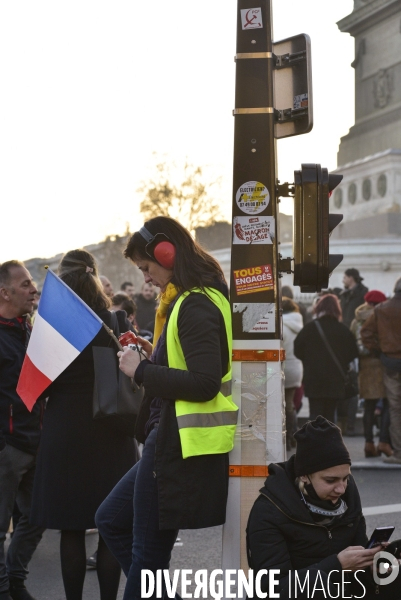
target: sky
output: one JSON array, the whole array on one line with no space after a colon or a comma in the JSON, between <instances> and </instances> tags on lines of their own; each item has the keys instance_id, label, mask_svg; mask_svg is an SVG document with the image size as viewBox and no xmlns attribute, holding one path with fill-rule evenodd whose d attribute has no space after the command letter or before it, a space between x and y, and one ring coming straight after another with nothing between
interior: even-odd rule
<instances>
[{"instance_id":1,"label":"sky","mask_svg":"<svg viewBox=\"0 0 401 600\"><path fill-rule=\"evenodd\" d=\"M207 169L208 173L221 177L220 197L223 216L230 221L231 211L235 68L237 2L233 0L204 0L198 3L186 0L154 0L150 3L127 0L108 1L102 0L21 0L0 3L0 79L3 85L0 100L0 261L50 256L99 241L110 235L137 230L142 224L138 186L152 175L155 163L154 152L181 163L186 159ZM353 38L339 31L336 22L353 11L353 0L324 1L320 0L273 0L273 24L275 41L304 32L311 36L314 115L314 127L311 133L278 141L278 174L280 181L293 181L293 171L309 161L334 170L340 137L346 134L354 121ZM291 213L292 199L281 203L281 210Z\"/></svg>"}]
</instances>

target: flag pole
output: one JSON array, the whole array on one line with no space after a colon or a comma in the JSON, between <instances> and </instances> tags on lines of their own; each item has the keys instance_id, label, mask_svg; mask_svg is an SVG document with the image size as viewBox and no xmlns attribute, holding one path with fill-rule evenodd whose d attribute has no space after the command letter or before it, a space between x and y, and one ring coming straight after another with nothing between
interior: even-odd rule
<instances>
[{"instance_id":1,"label":"flag pole","mask_svg":"<svg viewBox=\"0 0 401 600\"><path fill-rule=\"evenodd\" d=\"M115 335L112 329L110 329L103 321L102 324L107 333L111 336L113 340L116 344L120 351L123 351L123 347L120 343L118 339Z\"/></svg>"}]
</instances>

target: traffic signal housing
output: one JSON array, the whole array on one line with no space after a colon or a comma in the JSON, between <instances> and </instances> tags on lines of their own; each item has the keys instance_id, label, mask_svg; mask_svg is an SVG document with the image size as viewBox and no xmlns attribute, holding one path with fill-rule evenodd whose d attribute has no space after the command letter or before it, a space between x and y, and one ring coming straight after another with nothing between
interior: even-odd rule
<instances>
[{"instance_id":1,"label":"traffic signal housing","mask_svg":"<svg viewBox=\"0 0 401 600\"><path fill-rule=\"evenodd\" d=\"M327 288L330 274L342 261L343 255L329 254L329 237L334 228L341 222L343 214L329 214L329 199L332 192L342 180L343 176L339 174L329 174L327 169L323 168L318 164L303 164L300 171L294 171L295 194L294 201L294 285L300 286L302 292L315 292Z\"/></svg>"}]
</instances>

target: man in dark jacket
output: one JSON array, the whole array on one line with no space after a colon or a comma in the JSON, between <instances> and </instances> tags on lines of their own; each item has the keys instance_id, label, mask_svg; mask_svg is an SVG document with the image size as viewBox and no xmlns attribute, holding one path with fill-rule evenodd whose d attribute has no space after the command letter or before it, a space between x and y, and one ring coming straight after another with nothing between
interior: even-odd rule
<instances>
[{"instance_id":1,"label":"man in dark jacket","mask_svg":"<svg viewBox=\"0 0 401 600\"><path fill-rule=\"evenodd\" d=\"M0 266L0 490L0 600L34 600L25 587L25 582L28 572L28 564L42 536L43 528L29 525L29 517L37 448L39 444L42 404L38 401L30 413L16 392L16 388L30 335L31 329L26 317L32 310L35 300L36 288L29 273L23 264L17 261L9 261ZM4 543L11 519L15 501L22 515L16 527L5 560Z\"/></svg>"},{"instance_id":2,"label":"man in dark jacket","mask_svg":"<svg viewBox=\"0 0 401 600\"><path fill-rule=\"evenodd\" d=\"M391 299L377 305L371 315L366 321L361 330L361 338L365 347L371 351L381 353L381 359L385 368L384 375L384 382L390 410L390 433L394 454L383 460L387 463L401 464L401 277L396 282L394 289L394 295Z\"/></svg>"},{"instance_id":3,"label":"man in dark jacket","mask_svg":"<svg viewBox=\"0 0 401 600\"><path fill-rule=\"evenodd\" d=\"M343 279L344 289L340 294L340 300L342 311L342 322L349 328L355 316L355 310L364 303L364 295L368 292L368 288L362 284L363 279L360 275L358 270L354 268L350 268L345 271Z\"/></svg>"},{"instance_id":4,"label":"man in dark jacket","mask_svg":"<svg viewBox=\"0 0 401 600\"><path fill-rule=\"evenodd\" d=\"M135 297L136 309L135 320L139 330L147 330L153 333L155 318L155 314L157 306L155 287L149 282L145 282L142 286L141 292Z\"/></svg>"}]
</instances>

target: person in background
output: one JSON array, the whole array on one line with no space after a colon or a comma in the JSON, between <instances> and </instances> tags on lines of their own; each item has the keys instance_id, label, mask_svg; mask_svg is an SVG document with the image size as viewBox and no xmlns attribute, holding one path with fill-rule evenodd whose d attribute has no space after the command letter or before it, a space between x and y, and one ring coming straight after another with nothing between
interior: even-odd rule
<instances>
[{"instance_id":1,"label":"person in background","mask_svg":"<svg viewBox=\"0 0 401 600\"><path fill-rule=\"evenodd\" d=\"M122 310L126 311L127 319L132 323L134 323L135 316L136 310L136 305L129 295L123 292L121 292L114 295L111 300L111 306L110 310L114 311L114 312Z\"/></svg>"},{"instance_id":2,"label":"person in background","mask_svg":"<svg viewBox=\"0 0 401 600\"><path fill-rule=\"evenodd\" d=\"M131 323L131 330L136 334L151 342L153 341L153 334L150 330L142 329L137 330L136 325L136 312L137 308L135 302L126 294L121 292L113 297L111 310L116 312L117 311L125 311L127 320Z\"/></svg>"},{"instance_id":3,"label":"person in background","mask_svg":"<svg viewBox=\"0 0 401 600\"><path fill-rule=\"evenodd\" d=\"M106 276L100 275L99 278L102 284L104 292L105 293L107 297L112 298L114 294L113 288L111 283L109 279Z\"/></svg>"},{"instance_id":4,"label":"person in background","mask_svg":"<svg viewBox=\"0 0 401 600\"><path fill-rule=\"evenodd\" d=\"M387 399L383 404L379 444L377 450L374 443L373 430L375 419L375 413L377 404L380 398L385 398L385 389L383 380L384 368L382 363L377 353L369 351L364 345L361 338L361 331L362 327L377 305L386 300L386 296L381 292L377 290L371 290L364 295L365 303L359 306L355 312L355 318L351 324L351 331L354 335L356 340L359 352L359 391L360 395L364 400L364 414L363 419L365 442L364 452L366 457L374 457L382 453L388 456L392 455L393 453L390 443L389 434L385 427L386 421L385 415Z\"/></svg>"},{"instance_id":5,"label":"person in background","mask_svg":"<svg viewBox=\"0 0 401 600\"><path fill-rule=\"evenodd\" d=\"M291 298L282 297L283 323L283 345L286 357L284 365L285 383L285 402L286 424L286 445L288 451L296 444L293 435L296 430L296 413L293 400L296 389L300 387L302 383L303 369L302 362L294 356L294 340L303 327L303 321L297 305Z\"/></svg>"},{"instance_id":6,"label":"person in background","mask_svg":"<svg viewBox=\"0 0 401 600\"><path fill-rule=\"evenodd\" d=\"M355 316L355 311L360 305L364 303L364 295L368 292L368 288L362 284L363 279L360 275L358 270L354 268L350 268L345 271L343 279L344 289L340 294L340 300L342 312L342 322L349 328Z\"/></svg>"},{"instance_id":7,"label":"person in background","mask_svg":"<svg viewBox=\"0 0 401 600\"><path fill-rule=\"evenodd\" d=\"M95 377L93 347L113 347L114 341L103 327L93 340L61 374L54 380L44 393L48 397L36 470L30 522L52 529L60 530L60 548L61 568L66 600L81 600L86 570L85 530L95 529L95 514L98 507L119 480L136 463L136 445L133 439L116 428L105 419L93 420L93 394ZM59 277L68 286L111 328L112 316L109 310L110 300L105 294L98 276L96 263L93 255L81 248L64 254L59 266ZM97 553L97 575L99 583L101 600L116 600L121 572L120 566L109 550L103 539L100 535ZM127 321L125 325L127 331L130 325Z\"/></svg>"},{"instance_id":8,"label":"person in background","mask_svg":"<svg viewBox=\"0 0 401 600\"><path fill-rule=\"evenodd\" d=\"M358 489L350 472L351 460L338 427L319 415L314 421L306 423L295 435L297 446L295 455L285 462L268 465L269 474L250 513L247 529L247 543L248 563L255 575L262 570L261 587L262 592L269 592L269 578L271 570L275 570L274 579L279 581L275 591L282 600L293 598L305 599L352 598L395 600L401 599L401 576L388 585L376 586L370 570L374 565L374 555L384 547L366 549L368 538Z\"/></svg>"},{"instance_id":9,"label":"person in background","mask_svg":"<svg viewBox=\"0 0 401 600\"><path fill-rule=\"evenodd\" d=\"M28 573L28 566L34 552L41 539L44 528L29 523L33 482L36 465L36 455L40 440L43 401L36 401L31 413L17 394L16 389L31 331L31 326L26 317L32 312L37 291L30 274L22 262L12 260L3 263L0 267L0 600L35 600L26 588L25 583ZM15 524L13 536L5 559L4 544L16 502L21 515Z\"/></svg>"},{"instance_id":10,"label":"person in background","mask_svg":"<svg viewBox=\"0 0 401 600\"><path fill-rule=\"evenodd\" d=\"M296 302L297 305L300 313L302 317L304 325L312 320L311 314L308 311L305 305L301 302ZM294 300L294 298L293 291L291 287L287 285L283 285L281 289L283 299L285 297Z\"/></svg>"},{"instance_id":11,"label":"person in background","mask_svg":"<svg viewBox=\"0 0 401 600\"><path fill-rule=\"evenodd\" d=\"M135 294L135 287L133 283L129 281L126 281L122 283L120 288L121 292L125 293L126 294L133 300L134 300Z\"/></svg>"},{"instance_id":12,"label":"person in background","mask_svg":"<svg viewBox=\"0 0 401 600\"><path fill-rule=\"evenodd\" d=\"M340 370L330 354L315 322L307 323L294 340L294 355L302 361L304 370L303 381L306 395L309 399L310 413L310 419L315 419L318 415L322 415L331 421L335 422L336 411L339 401L345 398L345 386L344 375L347 371L349 363L358 357L358 350L354 336L341 321L341 309L338 299L334 295L326 294L319 299L313 308L315 319L320 324L327 341L339 362L344 374Z\"/></svg>"},{"instance_id":13,"label":"person in background","mask_svg":"<svg viewBox=\"0 0 401 600\"><path fill-rule=\"evenodd\" d=\"M142 285L141 292L136 297L136 303L137 309L135 319L137 326L139 330L148 330L153 332L155 319L155 314L157 306L155 286L150 282L146 282Z\"/></svg>"},{"instance_id":14,"label":"person in background","mask_svg":"<svg viewBox=\"0 0 401 600\"><path fill-rule=\"evenodd\" d=\"M384 459L385 463L401 464L401 277L395 283L393 297L377 305L361 329L361 338L364 345L368 350L379 352L381 360L385 368L384 373L384 382L389 405L390 419L390 429L391 443L394 451L393 455Z\"/></svg>"}]
</instances>

